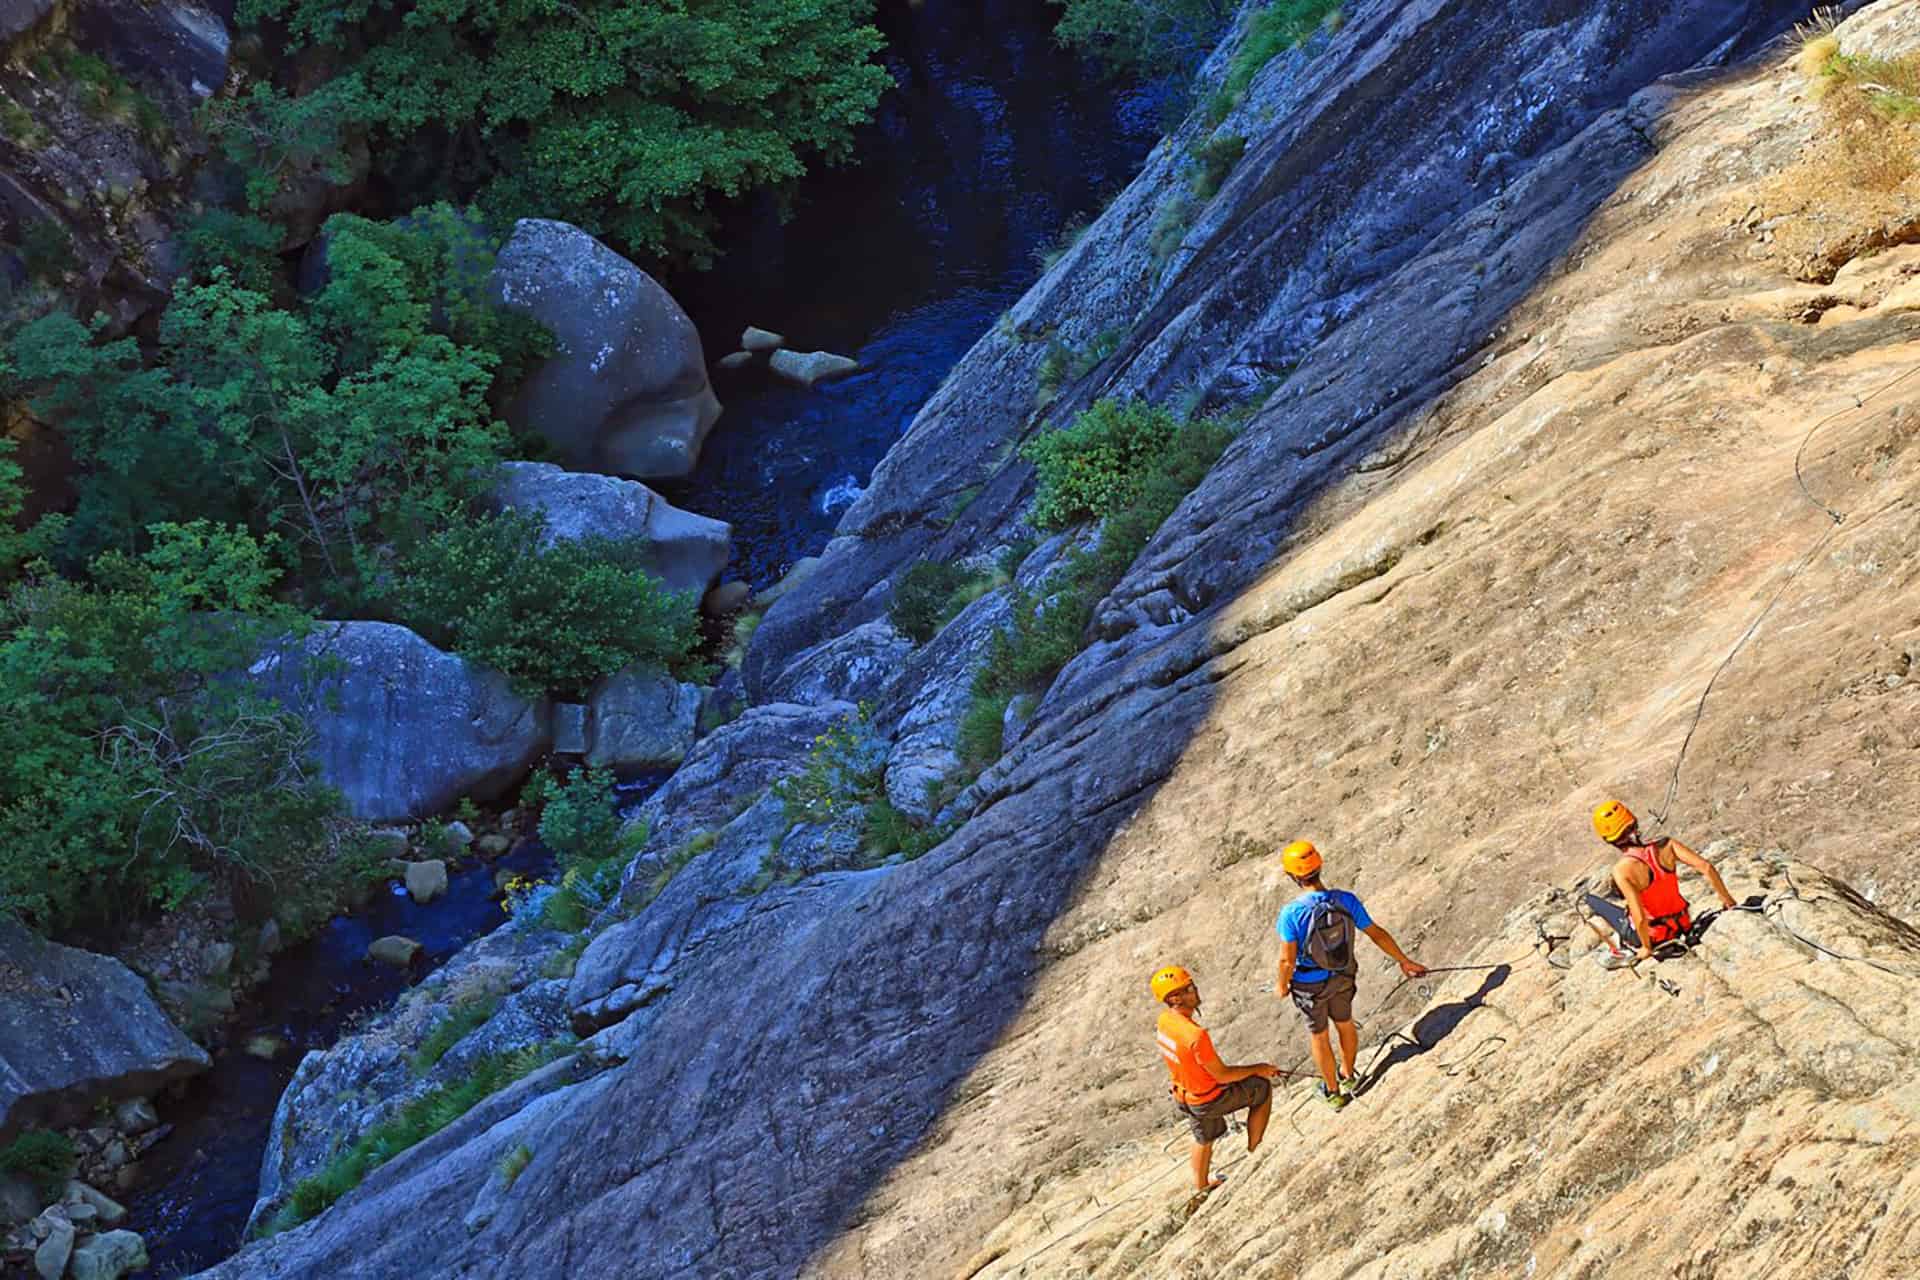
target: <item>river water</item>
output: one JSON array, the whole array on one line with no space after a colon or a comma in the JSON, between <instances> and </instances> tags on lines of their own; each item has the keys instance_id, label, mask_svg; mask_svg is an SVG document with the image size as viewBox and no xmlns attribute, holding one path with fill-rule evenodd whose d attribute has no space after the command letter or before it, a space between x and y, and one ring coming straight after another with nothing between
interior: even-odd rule
<instances>
[{"instance_id":1,"label":"river water","mask_svg":"<svg viewBox=\"0 0 1920 1280\"><path fill-rule=\"evenodd\" d=\"M818 552L871 470L956 362L1038 275L1038 258L1073 220L1090 216L1131 177L1158 136L1166 90L1115 87L1053 45L1050 7L1032 0L929 0L881 6L895 88L860 139L854 165L810 176L787 220L768 201L734 213L720 239L730 250L713 271L668 282L701 329L710 360L731 351L748 323L780 330L796 348L834 350L859 358L863 372L811 392L777 386L758 376L717 383L725 407L694 476L658 487L682 507L730 520L736 528L731 576L769 586L799 557ZM130 1226L147 1237L155 1276L179 1275L210 1265L236 1249L251 1208L274 1108L303 1052L328 1047L347 1029L503 919L491 882L499 865L538 875L552 864L537 843L503 861L455 872L448 896L424 908L391 893L275 958L270 978L236 1016L230 1043L184 1098L162 1106L175 1131L141 1162L148 1187L129 1198ZM424 962L407 973L368 963L366 944L390 932L422 941ZM268 1061L241 1047L255 1034L272 1035L286 1047ZM649 779L626 797L633 804L660 779Z\"/></svg>"}]
</instances>

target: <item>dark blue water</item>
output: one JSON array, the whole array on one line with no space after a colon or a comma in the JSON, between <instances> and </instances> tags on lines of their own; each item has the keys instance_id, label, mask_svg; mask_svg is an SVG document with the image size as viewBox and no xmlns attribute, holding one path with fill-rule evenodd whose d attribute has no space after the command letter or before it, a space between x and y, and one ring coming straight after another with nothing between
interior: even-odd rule
<instances>
[{"instance_id":1,"label":"dark blue water","mask_svg":"<svg viewBox=\"0 0 1920 1280\"><path fill-rule=\"evenodd\" d=\"M657 485L673 502L734 524L734 560L727 575L767 586L798 558L818 552L880 458L963 354L1038 276L1038 254L1055 244L1063 228L1096 212L1132 176L1157 138L1166 89L1116 87L1052 43L1052 6L1030 1L928 3L884 6L880 20L891 42L887 63L898 85L860 140L856 165L811 176L790 221L782 222L771 200L733 219L721 238L731 249L713 271L667 282L699 325L710 361L733 350L748 323L780 331L797 350L826 349L858 357L864 372L809 392L774 384L758 373L715 382L724 410L691 478Z\"/></svg>"},{"instance_id":2,"label":"dark blue water","mask_svg":"<svg viewBox=\"0 0 1920 1280\"><path fill-rule=\"evenodd\" d=\"M1130 178L1157 137L1164 90L1116 88L1052 45L1052 8L1035 0L928 0L919 6L882 6L896 88L862 136L854 165L810 176L787 220L769 201L735 212L720 238L731 250L714 271L667 282L701 327L710 360L728 352L747 323L783 331L797 349L832 349L861 359L862 373L811 392L771 385L759 376L717 384L726 409L693 477L659 487L676 503L735 524L735 561L728 575L768 586L799 557L817 552L880 458L956 362L1039 273L1037 255L1055 243L1063 227L1095 212ZM241 1011L213 1068L162 1113L176 1128L141 1162L148 1189L130 1198L131 1227L146 1235L155 1276L183 1274L213 1264L237 1248L257 1190L258 1171L276 1104L303 1052L332 1045L357 1015L387 1007L398 993L504 918L491 889L495 867L541 874L551 855L533 843L509 859L458 871L445 898L421 908L402 892L387 895L276 958L269 981ZM423 957L410 973L366 962L366 945L391 932L423 942ZM287 1046L269 1062L242 1049L255 1034L273 1035ZM664 779L656 775L622 786L622 805L635 805Z\"/></svg>"},{"instance_id":3,"label":"dark blue water","mask_svg":"<svg viewBox=\"0 0 1920 1280\"><path fill-rule=\"evenodd\" d=\"M505 919L492 877L502 867L536 878L547 874L554 860L545 847L531 840L492 864L474 860L449 875L449 893L429 905L416 904L401 885L385 886L363 910L331 920L317 934L275 957L268 981L251 995L229 1027L227 1047L216 1053L212 1070L192 1081L183 1100L161 1103L162 1116L175 1129L140 1162L147 1189L127 1199L131 1227L146 1237L154 1275L184 1274L219 1261L237 1248L257 1192L259 1169L277 1102L304 1052L332 1045L357 1017L386 1007L409 986ZM394 933L420 941L423 951L409 970L367 961L369 943ZM284 1046L269 1060L249 1054L244 1045L260 1034L276 1039Z\"/></svg>"}]
</instances>

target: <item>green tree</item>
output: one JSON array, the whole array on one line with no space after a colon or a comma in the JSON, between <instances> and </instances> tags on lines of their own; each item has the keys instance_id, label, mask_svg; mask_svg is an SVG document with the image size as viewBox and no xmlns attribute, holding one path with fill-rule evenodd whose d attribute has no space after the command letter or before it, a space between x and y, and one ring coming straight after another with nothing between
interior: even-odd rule
<instances>
[{"instance_id":1,"label":"green tree","mask_svg":"<svg viewBox=\"0 0 1920 1280\"><path fill-rule=\"evenodd\" d=\"M247 663L269 639L300 629L304 617L271 599L278 575L270 545L236 528L199 521L152 528L150 549L137 559L111 551L93 563L91 584L47 576L20 581L0 600L0 700L10 711L0 722L0 855L0 910L47 930L123 919L148 906L178 906L211 880L262 883L293 872L325 845L338 798L308 768L306 725L222 677Z\"/></svg>"},{"instance_id":2,"label":"green tree","mask_svg":"<svg viewBox=\"0 0 1920 1280\"><path fill-rule=\"evenodd\" d=\"M64 313L51 314L26 326L10 345L12 367L36 414L59 425L82 469L64 562L71 568L108 549L139 553L147 523L205 517L277 535L310 598L350 610L376 590L390 551L443 528L484 485L489 466L507 454L508 436L487 401L502 363L524 364L544 349L539 331L489 305L478 285L491 267L493 246L466 215L436 207L395 226L341 214L327 223L329 282L298 312L277 308L266 294L237 284L223 265L210 268L205 282L181 287L161 319L157 359L149 366L132 340L109 341Z\"/></svg>"},{"instance_id":3,"label":"green tree","mask_svg":"<svg viewBox=\"0 0 1920 1280\"><path fill-rule=\"evenodd\" d=\"M582 695L593 681L635 662L700 675L692 658L700 641L695 593L670 591L642 565L640 548L613 540L583 539L542 546L542 523L536 518L512 513L456 523L415 547L400 563L392 602L397 619L436 642L503 673L525 694Z\"/></svg>"},{"instance_id":4,"label":"green tree","mask_svg":"<svg viewBox=\"0 0 1920 1280\"><path fill-rule=\"evenodd\" d=\"M240 0L240 21L282 20L295 47L316 44L355 51L342 74L325 87L324 120L349 117L374 133L382 161L416 169L410 189L432 184L478 191L481 205L498 218L535 214L564 218L647 254L704 262L713 253L710 199L788 183L804 173L808 159L842 160L891 79L872 59L883 42L867 21L873 0L470 0ZM254 172L281 172L300 131L283 125L293 108L262 98L233 131Z\"/></svg>"},{"instance_id":5,"label":"green tree","mask_svg":"<svg viewBox=\"0 0 1920 1280\"><path fill-rule=\"evenodd\" d=\"M1063 11L1054 31L1060 44L1099 60L1117 72L1144 78L1190 70L1210 50L1232 17L1236 5L1230 0L1049 0Z\"/></svg>"}]
</instances>

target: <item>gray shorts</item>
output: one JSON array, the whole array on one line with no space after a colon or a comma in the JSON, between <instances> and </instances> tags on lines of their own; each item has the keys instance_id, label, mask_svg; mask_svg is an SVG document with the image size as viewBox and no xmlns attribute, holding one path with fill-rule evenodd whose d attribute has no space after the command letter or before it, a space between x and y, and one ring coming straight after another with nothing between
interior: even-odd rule
<instances>
[{"instance_id":1,"label":"gray shorts","mask_svg":"<svg viewBox=\"0 0 1920 1280\"><path fill-rule=\"evenodd\" d=\"M1310 1032L1317 1035L1327 1030L1329 1019L1342 1024L1353 1020L1353 1002L1356 989L1356 978L1350 974L1334 974L1313 985L1293 984L1290 998L1306 1020Z\"/></svg>"},{"instance_id":2,"label":"gray shorts","mask_svg":"<svg viewBox=\"0 0 1920 1280\"><path fill-rule=\"evenodd\" d=\"M1261 1106L1271 1097L1271 1084L1266 1078L1254 1076L1226 1085L1216 1097L1205 1103L1192 1105L1176 1101L1176 1107L1187 1120L1194 1142L1204 1145L1210 1144L1227 1131L1226 1116L1236 1111Z\"/></svg>"}]
</instances>

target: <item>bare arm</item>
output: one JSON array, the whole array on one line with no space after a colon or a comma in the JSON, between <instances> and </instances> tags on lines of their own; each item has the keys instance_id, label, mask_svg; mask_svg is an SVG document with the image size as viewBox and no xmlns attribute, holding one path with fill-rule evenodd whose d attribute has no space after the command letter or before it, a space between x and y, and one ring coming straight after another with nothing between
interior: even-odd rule
<instances>
[{"instance_id":1,"label":"bare arm","mask_svg":"<svg viewBox=\"0 0 1920 1280\"><path fill-rule=\"evenodd\" d=\"M1673 850L1677 860L1705 876L1719 898L1723 908L1732 909L1736 904L1717 870L1710 861L1678 840L1673 839L1668 842Z\"/></svg>"},{"instance_id":2,"label":"bare arm","mask_svg":"<svg viewBox=\"0 0 1920 1280\"><path fill-rule=\"evenodd\" d=\"M1251 1077L1260 1076L1272 1079L1278 1075L1278 1068L1269 1063L1261 1063L1235 1066L1223 1064L1216 1054L1203 1054L1199 1057L1200 1065L1216 1080L1224 1084L1234 1083Z\"/></svg>"},{"instance_id":3,"label":"bare arm","mask_svg":"<svg viewBox=\"0 0 1920 1280\"><path fill-rule=\"evenodd\" d=\"M1635 867L1643 874L1650 874L1637 860L1628 858L1616 862L1612 872L1612 878L1624 897L1637 938L1640 944L1637 956L1643 959L1652 957L1649 920L1641 898L1641 887L1634 874Z\"/></svg>"},{"instance_id":4,"label":"bare arm","mask_svg":"<svg viewBox=\"0 0 1920 1280\"><path fill-rule=\"evenodd\" d=\"M1367 926L1364 930L1368 937L1387 954L1398 963L1403 973L1408 977L1424 976L1428 971L1426 967L1406 956L1392 936L1384 927L1375 924Z\"/></svg>"},{"instance_id":5,"label":"bare arm","mask_svg":"<svg viewBox=\"0 0 1920 1280\"><path fill-rule=\"evenodd\" d=\"M1292 977L1296 967L1298 948L1297 943L1290 941L1283 941L1280 954L1275 986L1276 994L1284 1000L1290 996Z\"/></svg>"}]
</instances>

